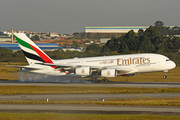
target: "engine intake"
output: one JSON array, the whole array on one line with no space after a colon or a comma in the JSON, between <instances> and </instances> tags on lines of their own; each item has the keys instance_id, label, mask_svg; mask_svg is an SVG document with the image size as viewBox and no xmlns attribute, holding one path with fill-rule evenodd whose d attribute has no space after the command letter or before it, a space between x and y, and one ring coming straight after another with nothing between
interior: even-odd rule
<instances>
[{"instance_id":1,"label":"engine intake","mask_svg":"<svg viewBox=\"0 0 180 120\"><path fill-rule=\"evenodd\" d=\"M117 73L116 69L106 69L101 71L101 76L104 77L117 77Z\"/></svg>"},{"instance_id":2,"label":"engine intake","mask_svg":"<svg viewBox=\"0 0 180 120\"><path fill-rule=\"evenodd\" d=\"M83 76L87 76L92 74L91 68L89 67L80 67L75 69L75 74L78 75Z\"/></svg>"}]
</instances>

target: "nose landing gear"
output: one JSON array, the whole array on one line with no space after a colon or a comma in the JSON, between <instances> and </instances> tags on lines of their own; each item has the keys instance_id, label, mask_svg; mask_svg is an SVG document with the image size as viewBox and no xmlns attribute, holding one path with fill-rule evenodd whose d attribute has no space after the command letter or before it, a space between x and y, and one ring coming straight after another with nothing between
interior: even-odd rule
<instances>
[{"instance_id":1,"label":"nose landing gear","mask_svg":"<svg viewBox=\"0 0 180 120\"><path fill-rule=\"evenodd\" d=\"M169 71L164 71L164 75L163 78L166 79L167 78L166 73L167 72Z\"/></svg>"},{"instance_id":2,"label":"nose landing gear","mask_svg":"<svg viewBox=\"0 0 180 120\"><path fill-rule=\"evenodd\" d=\"M162 77L165 79L168 77L165 75Z\"/></svg>"}]
</instances>

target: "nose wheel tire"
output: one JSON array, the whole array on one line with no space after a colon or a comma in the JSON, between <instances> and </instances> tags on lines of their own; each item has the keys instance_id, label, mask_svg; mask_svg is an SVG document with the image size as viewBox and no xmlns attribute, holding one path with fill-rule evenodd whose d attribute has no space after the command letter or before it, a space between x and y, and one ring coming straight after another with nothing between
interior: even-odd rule
<instances>
[{"instance_id":1,"label":"nose wheel tire","mask_svg":"<svg viewBox=\"0 0 180 120\"><path fill-rule=\"evenodd\" d=\"M162 77L165 79L168 77L165 75Z\"/></svg>"}]
</instances>

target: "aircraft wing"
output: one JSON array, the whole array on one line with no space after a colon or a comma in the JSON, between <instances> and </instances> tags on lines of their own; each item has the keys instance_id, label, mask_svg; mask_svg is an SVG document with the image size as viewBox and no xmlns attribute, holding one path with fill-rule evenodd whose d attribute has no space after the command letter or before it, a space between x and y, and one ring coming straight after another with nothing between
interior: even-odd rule
<instances>
[{"instance_id":1,"label":"aircraft wing","mask_svg":"<svg viewBox=\"0 0 180 120\"><path fill-rule=\"evenodd\" d=\"M99 71L103 69L115 69L119 72L129 72L133 70L132 68L126 67L128 68L123 67L121 68L118 66L102 66L104 67L100 66L95 66L81 65L67 64L58 64L44 63L37 63L39 64L49 66L57 66L56 70L57 69L61 69L62 67L62 69L66 68L70 68L83 67L91 67L92 70Z\"/></svg>"},{"instance_id":2,"label":"aircraft wing","mask_svg":"<svg viewBox=\"0 0 180 120\"><path fill-rule=\"evenodd\" d=\"M83 65L73 65L67 64L69 65L65 64L58 64L44 63L35 63L38 64L48 66L57 66L59 68L68 68L77 67L81 67Z\"/></svg>"},{"instance_id":3,"label":"aircraft wing","mask_svg":"<svg viewBox=\"0 0 180 120\"><path fill-rule=\"evenodd\" d=\"M67 64L58 64L44 63L35 63L38 64L49 66L57 66L59 68L70 68L83 67L91 67L93 69L104 69L107 67L93 66L85 65L81 65Z\"/></svg>"},{"instance_id":4,"label":"aircraft wing","mask_svg":"<svg viewBox=\"0 0 180 120\"><path fill-rule=\"evenodd\" d=\"M44 69L42 68L41 68L33 66L22 66L10 65L6 65L9 67L22 68L28 69L37 70Z\"/></svg>"}]
</instances>

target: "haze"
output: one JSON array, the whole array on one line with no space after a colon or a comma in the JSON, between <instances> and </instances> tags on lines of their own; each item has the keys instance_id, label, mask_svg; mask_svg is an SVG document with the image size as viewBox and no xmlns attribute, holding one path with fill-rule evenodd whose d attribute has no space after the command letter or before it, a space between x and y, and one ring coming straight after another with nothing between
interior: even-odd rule
<instances>
[{"instance_id":1,"label":"haze","mask_svg":"<svg viewBox=\"0 0 180 120\"><path fill-rule=\"evenodd\" d=\"M85 26L139 26L137 25L143 26L147 26L152 25L158 20L163 21L166 26L179 26L179 20L180 16L179 13L180 9L179 4L180 6L180 0L0 0L0 30L9 30L13 27L16 30L25 30L43 32L71 33L76 32L82 32L85 30Z\"/></svg>"}]
</instances>

